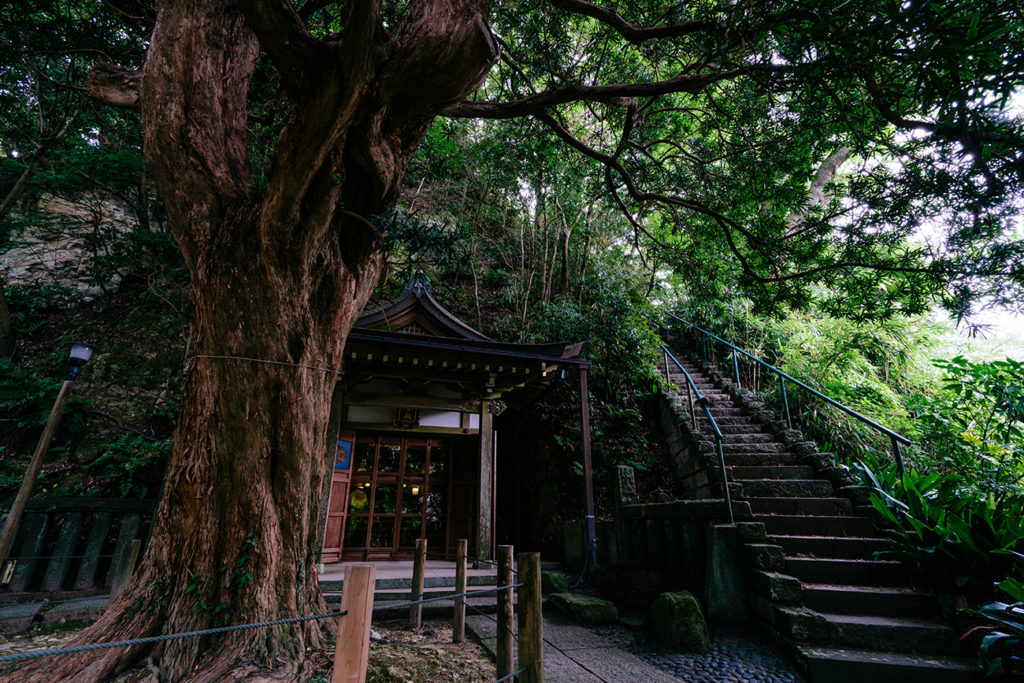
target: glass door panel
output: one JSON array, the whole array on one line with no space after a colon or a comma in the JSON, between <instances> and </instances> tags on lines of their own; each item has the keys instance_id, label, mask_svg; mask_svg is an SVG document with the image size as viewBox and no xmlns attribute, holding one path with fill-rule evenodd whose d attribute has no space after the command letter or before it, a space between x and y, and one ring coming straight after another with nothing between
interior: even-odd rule
<instances>
[{"instance_id":1,"label":"glass door panel","mask_svg":"<svg viewBox=\"0 0 1024 683\"><path fill-rule=\"evenodd\" d=\"M451 450L448 440L430 439L398 439L391 437L361 437L354 450L352 486L348 501L348 523L344 536L344 549L349 558L370 554L379 557L381 552L408 557L418 538L427 538L435 552L445 552L447 511Z\"/></svg>"}]
</instances>

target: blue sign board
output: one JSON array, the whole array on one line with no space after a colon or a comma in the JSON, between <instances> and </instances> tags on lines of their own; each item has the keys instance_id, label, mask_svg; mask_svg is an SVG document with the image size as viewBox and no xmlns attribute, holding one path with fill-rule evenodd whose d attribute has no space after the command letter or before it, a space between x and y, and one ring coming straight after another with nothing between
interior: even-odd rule
<instances>
[{"instance_id":1,"label":"blue sign board","mask_svg":"<svg viewBox=\"0 0 1024 683\"><path fill-rule=\"evenodd\" d=\"M351 462L351 453L353 444L353 440L338 440L337 443L334 469L339 470L349 470Z\"/></svg>"}]
</instances>

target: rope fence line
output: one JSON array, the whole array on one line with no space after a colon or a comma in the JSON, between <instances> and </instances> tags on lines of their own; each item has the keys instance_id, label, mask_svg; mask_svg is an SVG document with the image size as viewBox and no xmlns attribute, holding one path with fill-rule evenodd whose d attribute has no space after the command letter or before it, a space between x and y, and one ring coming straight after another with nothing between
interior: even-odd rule
<instances>
[{"instance_id":1,"label":"rope fence line","mask_svg":"<svg viewBox=\"0 0 1024 683\"><path fill-rule=\"evenodd\" d=\"M335 671L339 665L338 651L346 640L341 633L351 620L365 635L367 643L369 638L369 625L374 612L414 607L435 602L454 601L457 609L461 600L463 610L467 607L483 615L475 606L469 605L465 598L498 594L526 587L531 600L536 602L532 609L535 618L524 627L521 616L520 626L533 636L527 641L534 654L526 659L526 666L498 678L495 683L512 680L529 671L527 678L533 680L532 676L539 676L543 666L539 645L543 641L539 622L540 588L539 553L528 553L520 556L522 562L527 562L523 581L494 587L399 602L389 602L373 605L374 573L371 565L355 583L352 601L362 601L360 607L351 604L345 609L320 614L287 618L110 642L16 653L0 656L0 664L28 661L45 657L149 644L192 637L218 635L238 631L349 616L348 620L340 620L338 646L335 657ZM519 638L509 623L497 624L499 632L507 631L518 644ZM499 655L498 673L509 671L512 658L504 666ZM511 546L506 546L509 550L508 563L502 569L511 571ZM342 608L346 607L347 598L343 589ZM511 640L505 650L511 656Z\"/></svg>"},{"instance_id":2,"label":"rope fence line","mask_svg":"<svg viewBox=\"0 0 1024 683\"><path fill-rule=\"evenodd\" d=\"M336 618L346 615L348 611L336 611L327 613L244 624L155 636L106 643L92 644L72 647L33 651L0 656L0 663L29 660L46 656L75 653L153 643L190 637L196 637L226 633L230 632L331 618Z\"/></svg>"},{"instance_id":3,"label":"rope fence line","mask_svg":"<svg viewBox=\"0 0 1024 683\"><path fill-rule=\"evenodd\" d=\"M494 683L502 683L508 681L525 672L528 668L524 667L520 669L497 679Z\"/></svg>"},{"instance_id":4,"label":"rope fence line","mask_svg":"<svg viewBox=\"0 0 1024 683\"><path fill-rule=\"evenodd\" d=\"M66 654L159 642L169 640L220 634L229 632L330 618L336 618L346 615L346 610L327 613L215 628L112 642L36 651L0 656L0 663L25 660L54 655ZM408 601L397 603L382 603L374 606L373 611L407 608L419 604L425 604L463 597L470 597L497 593L505 590L516 589L524 585L520 583L500 587L463 592L465 593L428 598L416 601Z\"/></svg>"},{"instance_id":5,"label":"rope fence line","mask_svg":"<svg viewBox=\"0 0 1024 683\"><path fill-rule=\"evenodd\" d=\"M519 583L500 587L470 591L457 594L452 594L422 599L416 601L394 602L387 602L374 605L373 612L379 611L397 609L401 609L429 603L451 600L462 597L471 597L489 594L495 594L501 591L518 588L525 584Z\"/></svg>"}]
</instances>

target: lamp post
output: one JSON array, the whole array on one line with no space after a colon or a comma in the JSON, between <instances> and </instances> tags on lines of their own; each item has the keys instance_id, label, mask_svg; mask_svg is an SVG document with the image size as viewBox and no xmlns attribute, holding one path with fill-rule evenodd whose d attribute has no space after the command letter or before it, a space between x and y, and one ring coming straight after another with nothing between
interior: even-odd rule
<instances>
[{"instance_id":1,"label":"lamp post","mask_svg":"<svg viewBox=\"0 0 1024 683\"><path fill-rule=\"evenodd\" d=\"M72 344L69 359L71 368L61 388L16 497L7 516L3 529L0 533L0 558L6 559L19 525L21 517L46 453L58 426L79 370L91 357L93 349L89 344L77 342Z\"/></svg>"}]
</instances>

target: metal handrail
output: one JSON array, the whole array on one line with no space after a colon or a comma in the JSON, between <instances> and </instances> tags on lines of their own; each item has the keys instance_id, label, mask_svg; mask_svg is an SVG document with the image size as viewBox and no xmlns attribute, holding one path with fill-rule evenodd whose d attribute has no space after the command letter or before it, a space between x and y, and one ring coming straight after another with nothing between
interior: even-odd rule
<instances>
[{"instance_id":1,"label":"metal handrail","mask_svg":"<svg viewBox=\"0 0 1024 683\"><path fill-rule=\"evenodd\" d=\"M699 404L708 420L714 433L724 499L727 507L729 523L734 524L731 496L728 487L727 472L724 457L722 432L711 414L707 400L703 397L689 373L675 356L669 351L668 347L662 344L664 359L666 381L670 381L669 368L668 364L669 358L682 371L686 378L687 384L688 403L693 427L696 431L696 422L694 405ZM693 393L697 397L695 402L693 398Z\"/></svg>"},{"instance_id":2,"label":"metal handrail","mask_svg":"<svg viewBox=\"0 0 1024 683\"><path fill-rule=\"evenodd\" d=\"M874 429L890 437L892 447L900 478L904 477L905 469L899 444L912 444L911 440L825 395L761 359L714 334L672 313L666 315L722 343L734 350L733 357L734 376L736 381L737 387L741 386L736 352L742 354L779 376L782 397L786 416L787 423L792 429L792 423L786 389L786 379Z\"/></svg>"}]
</instances>

